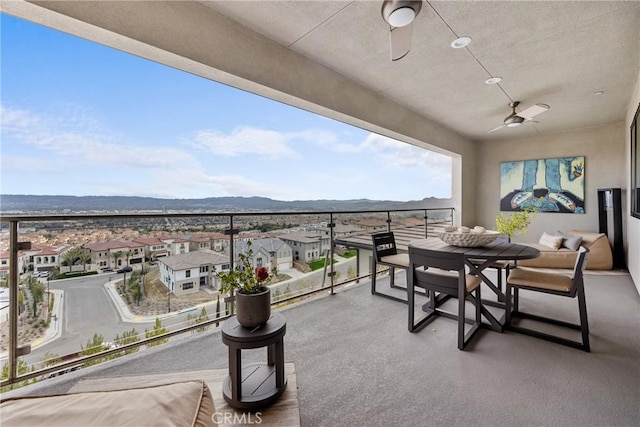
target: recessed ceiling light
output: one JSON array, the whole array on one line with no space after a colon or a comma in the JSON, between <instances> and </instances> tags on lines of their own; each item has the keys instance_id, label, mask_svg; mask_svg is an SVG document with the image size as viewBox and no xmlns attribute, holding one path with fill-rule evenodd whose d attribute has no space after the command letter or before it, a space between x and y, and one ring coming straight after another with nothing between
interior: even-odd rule
<instances>
[{"instance_id":1,"label":"recessed ceiling light","mask_svg":"<svg viewBox=\"0 0 640 427\"><path fill-rule=\"evenodd\" d=\"M462 48L468 46L471 42L471 37L465 36L458 38L452 42L451 42L450 46L453 48Z\"/></svg>"},{"instance_id":2,"label":"recessed ceiling light","mask_svg":"<svg viewBox=\"0 0 640 427\"><path fill-rule=\"evenodd\" d=\"M593 95L598 96L604 94L604 91L597 91L593 93Z\"/></svg>"},{"instance_id":3,"label":"recessed ceiling light","mask_svg":"<svg viewBox=\"0 0 640 427\"><path fill-rule=\"evenodd\" d=\"M393 27L403 27L411 23L415 18L416 14L413 8L409 7L400 7L389 14L388 23Z\"/></svg>"},{"instance_id":4,"label":"recessed ceiling light","mask_svg":"<svg viewBox=\"0 0 640 427\"><path fill-rule=\"evenodd\" d=\"M503 78L495 76L497 77L492 77L486 80L485 83L490 85L491 84L496 84L501 82Z\"/></svg>"}]
</instances>

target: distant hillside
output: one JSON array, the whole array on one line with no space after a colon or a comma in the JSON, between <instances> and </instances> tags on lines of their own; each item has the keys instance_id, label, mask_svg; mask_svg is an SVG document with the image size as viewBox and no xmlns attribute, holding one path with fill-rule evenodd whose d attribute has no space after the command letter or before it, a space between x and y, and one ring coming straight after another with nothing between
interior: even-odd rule
<instances>
[{"instance_id":1,"label":"distant hillside","mask_svg":"<svg viewBox=\"0 0 640 427\"><path fill-rule=\"evenodd\" d=\"M426 198L422 200L403 202L398 201L361 199L349 200L326 200L282 201L261 197L215 197L199 199L165 199L146 197L100 196L26 195L0 195L0 212L5 213L50 212L88 212L105 211L109 212L122 211L203 211L211 212L230 211L330 211L373 210L402 209L416 209L450 207L452 204L451 199Z\"/></svg>"}]
</instances>

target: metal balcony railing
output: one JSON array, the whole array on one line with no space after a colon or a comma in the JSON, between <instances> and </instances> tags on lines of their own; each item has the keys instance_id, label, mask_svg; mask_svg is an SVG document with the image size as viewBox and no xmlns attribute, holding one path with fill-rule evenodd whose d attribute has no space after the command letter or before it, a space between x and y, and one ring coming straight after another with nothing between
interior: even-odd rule
<instances>
[{"instance_id":1,"label":"metal balcony railing","mask_svg":"<svg viewBox=\"0 0 640 427\"><path fill-rule=\"evenodd\" d=\"M233 312L217 313L216 317L186 326L179 324L172 330L92 354L75 353L58 356L50 366L18 373L19 357L29 354L31 350L29 345L20 347L18 343L19 307L18 295L20 279L22 274L19 270L19 253L32 247L30 241L21 241L20 227L45 230L49 234L68 229L100 229L115 230L120 228L141 229L158 228L159 224L179 221L181 226L191 226L210 231L218 231L228 236L229 263L232 269L234 262L234 242L243 228L249 228L258 221L266 219L270 221L289 217L295 219L299 228L317 228L320 223L330 239L325 259L333 261L336 248L336 221L356 225L358 217L368 219L368 224L362 226L361 234L377 231L392 231L396 228L407 227L424 228L424 236L434 235L438 228L453 222L454 207L433 209L409 209L362 211L247 212L203 213L184 212L168 213L84 214L56 215L3 215L1 219L3 235L8 231L9 261L8 285L9 289L9 339L5 375L0 384L0 388L34 379L65 372L91 362L106 359L176 336L213 325L231 316ZM327 291L333 294L337 287L368 277L370 272L361 275L357 261L355 274L338 282L333 262L327 262L322 275L322 285L278 296L272 300L272 304L286 304ZM412 218L412 224L406 224L407 218Z\"/></svg>"}]
</instances>

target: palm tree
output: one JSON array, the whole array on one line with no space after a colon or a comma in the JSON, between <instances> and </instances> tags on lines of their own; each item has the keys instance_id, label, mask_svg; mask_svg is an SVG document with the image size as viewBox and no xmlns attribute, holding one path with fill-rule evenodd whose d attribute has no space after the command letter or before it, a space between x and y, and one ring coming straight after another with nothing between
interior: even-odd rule
<instances>
[{"instance_id":1,"label":"palm tree","mask_svg":"<svg viewBox=\"0 0 640 427\"><path fill-rule=\"evenodd\" d=\"M86 265L88 261L90 264L91 258L91 254L87 252L82 252L82 253L79 258L80 260L83 264L83 270L87 271L86 270Z\"/></svg>"},{"instance_id":2,"label":"palm tree","mask_svg":"<svg viewBox=\"0 0 640 427\"><path fill-rule=\"evenodd\" d=\"M71 267L68 269L72 271L72 266L76 264L81 258L84 252L83 248L75 247L65 252L62 258L62 265Z\"/></svg>"},{"instance_id":3,"label":"palm tree","mask_svg":"<svg viewBox=\"0 0 640 427\"><path fill-rule=\"evenodd\" d=\"M128 267L130 259L132 253L133 252L129 249L124 252L124 254L126 259L127 265Z\"/></svg>"},{"instance_id":4,"label":"palm tree","mask_svg":"<svg viewBox=\"0 0 640 427\"><path fill-rule=\"evenodd\" d=\"M111 257L112 257L114 261L115 267L116 269L118 266L118 262L120 258L121 258L123 254L122 251L117 251L112 253L111 252Z\"/></svg>"},{"instance_id":5,"label":"palm tree","mask_svg":"<svg viewBox=\"0 0 640 427\"><path fill-rule=\"evenodd\" d=\"M71 249L66 252L65 252L63 256L62 265L71 267L75 262L76 257L75 252L73 249Z\"/></svg>"}]
</instances>

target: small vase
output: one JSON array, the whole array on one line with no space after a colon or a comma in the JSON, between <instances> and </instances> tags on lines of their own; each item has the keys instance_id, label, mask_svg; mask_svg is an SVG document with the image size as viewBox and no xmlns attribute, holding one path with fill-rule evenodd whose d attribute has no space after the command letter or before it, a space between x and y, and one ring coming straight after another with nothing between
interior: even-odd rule
<instances>
[{"instance_id":1,"label":"small vase","mask_svg":"<svg viewBox=\"0 0 640 427\"><path fill-rule=\"evenodd\" d=\"M239 292L236 293L236 307L237 319L241 326L252 329L266 323L270 317L271 313L271 302L270 289L266 286L262 292L255 294L246 294Z\"/></svg>"}]
</instances>

